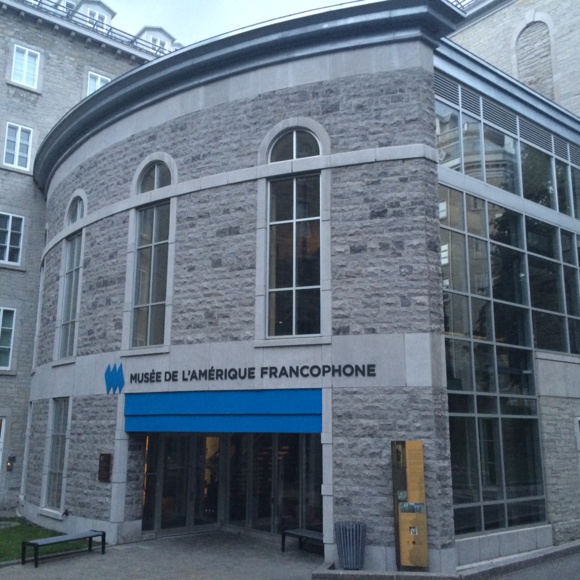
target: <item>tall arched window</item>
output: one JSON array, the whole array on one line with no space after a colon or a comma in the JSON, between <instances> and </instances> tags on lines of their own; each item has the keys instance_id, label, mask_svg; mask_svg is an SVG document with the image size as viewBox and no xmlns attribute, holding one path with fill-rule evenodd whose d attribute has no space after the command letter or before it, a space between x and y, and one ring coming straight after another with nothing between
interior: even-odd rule
<instances>
[{"instance_id":1,"label":"tall arched window","mask_svg":"<svg viewBox=\"0 0 580 580\"><path fill-rule=\"evenodd\" d=\"M156 204L137 209L137 225L135 267L135 282L133 300L131 346L136 347L159 345L164 344L167 294L167 283L170 219L170 201ZM171 184L171 172L165 163L156 161L146 166L139 180L139 193L145 193Z\"/></svg>"},{"instance_id":2,"label":"tall arched window","mask_svg":"<svg viewBox=\"0 0 580 580\"><path fill-rule=\"evenodd\" d=\"M80 296L79 292L82 267L82 229L67 238L64 263L63 284L59 356L61 358L69 357L74 355ZM67 213L67 225L73 225L84 217L84 201L79 195L72 200Z\"/></svg>"},{"instance_id":3,"label":"tall arched window","mask_svg":"<svg viewBox=\"0 0 580 580\"><path fill-rule=\"evenodd\" d=\"M273 337L285 336L316 335L321 333L321 314L320 237L321 216L320 189L320 172L284 175L271 179L268 184L268 314L267 318L268 336ZM309 131L294 129L279 136L270 150L269 163L320 155L320 149L316 137Z\"/></svg>"},{"instance_id":4,"label":"tall arched window","mask_svg":"<svg viewBox=\"0 0 580 580\"><path fill-rule=\"evenodd\" d=\"M519 80L550 99L554 99L554 84L550 32L548 25L541 21L535 21L528 24L522 31L517 39L516 48Z\"/></svg>"}]
</instances>

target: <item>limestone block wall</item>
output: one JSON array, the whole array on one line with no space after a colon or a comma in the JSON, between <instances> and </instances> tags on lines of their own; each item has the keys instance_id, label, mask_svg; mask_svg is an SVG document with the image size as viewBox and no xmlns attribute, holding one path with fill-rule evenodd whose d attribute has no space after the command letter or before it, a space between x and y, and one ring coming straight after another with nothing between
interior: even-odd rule
<instances>
[{"instance_id":1,"label":"limestone block wall","mask_svg":"<svg viewBox=\"0 0 580 580\"><path fill-rule=\"evenodd\" d=\"M580 51L577 39L577 32L580 21L580 5L576 2L563 2L559 0L514 0L503 4L498 10L492 10L483 17L468 23L450 36L451 40L509 74L525 83L530 83L533 88L576 114L580 114L580 97L574 75L570 73L576 69ZM549 83L536 84L536 72L532 77L528 76L526 65L522 70L519 58L526 55L525 46L521 46L521 53L515 49L521 33L529 25L534 23L543 23L546 27L536 26L526 31L523 40L528 47L533 47L534 57L541 59L541 67L537 61L533 67L536 71L551 67L553 74L553 94L550 94ZM540 51L540 42L543 47Z\"/></svg>"},{"instance_id":2,"label":"limestone block wall","mask_svg":"<svg viewBox=\"0 0 580 580\"><path fill-rule=\"evenodd\" d=\"M26 472L26 479L24 483L25 498L29 501L37 505L41 504L42 481L44 466L44 460L46 452L46 441L48 422L49 403L46 399L41 401L34 401L31 405L31 412L32 416L31 425L31 429L28 441L28 454Z\"/></svg>"}]
</instances>

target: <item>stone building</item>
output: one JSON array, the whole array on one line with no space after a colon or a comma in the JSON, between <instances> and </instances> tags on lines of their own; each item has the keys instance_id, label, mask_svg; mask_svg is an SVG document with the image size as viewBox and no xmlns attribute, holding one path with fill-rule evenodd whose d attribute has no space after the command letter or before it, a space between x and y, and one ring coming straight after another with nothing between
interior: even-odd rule
<instances>
[{"instance_id":1,"label":"stone building","mask_svg":"<svg viewBox=\"0 0 580 580\"><path fill-rule=\"evenodd\" d=\"M470 0L468 17L450 38L454 41L551 100L555 101L573 113L580 116L580 92L574 72L580 59L580 48L577 41L577 31L580 24L580 5L577 1L545 0Z\"/></svg>"},{"instance_id":2,"label":"stone building","mask_svg":"<svg viewBox=\"0 0 580 580\"><path fill-rule=\"evenodd\" d=\"M136 38L112 27L111 23L114 13L101 2L66 2L7 0L1 5L0 32L1 43L0 66L6 73L0 97L0 141L2 145L0 168L0 500L0 508L16 507L22 474L30 379L34 365L33 358L42 248L45 241L45 201L32 179L34 156L43 139L60 117L81 100L112 79L157 56L159 48L146 39Z\"/></svg>"},{"instance_id":3,"label":"stone building","mask_svg":"<svg viewBox=\"0 0 580 580\"><path fill-rule=\"evenodd\" d=\"M445 38L465 17L459 8L444 0L383 0L298 16L216 39L156 59L116 79L66 114L47 136L35 155L34 178L46 201L46 235L40 259L40 287L20 513L57 530L103 529L112 543L219 528L277 534L290 527L321 532L327 562L337 560L334 524L352 520L366 524L365 568L396 570L407 547L428 546L428 559L420 567L451 574L461 565L533 550L580 538L580 498L577 491L580 402L577 390L580 347L580 121L574 115ZM422 459L404 460L405 442L422 442Z\"/></svg>"}]
</instances>

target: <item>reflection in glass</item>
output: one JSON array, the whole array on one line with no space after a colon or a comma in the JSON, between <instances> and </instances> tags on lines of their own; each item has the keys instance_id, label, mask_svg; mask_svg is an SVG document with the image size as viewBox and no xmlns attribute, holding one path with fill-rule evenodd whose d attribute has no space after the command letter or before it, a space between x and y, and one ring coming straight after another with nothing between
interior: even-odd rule
<instances>
[{"instance_id":1,"label":"reflection in glass","mask_svg":"<svg viewBox=\"0 0 580 580\"><path fill-rule=\"evenodd\" d=\"M574 241L575 237L574 234L565 230L561 230L561 236L562 258L564 262L571 264L576 264L576 258L574 250Z\"/></svg>"},{"instance_id":2,"label":"reflection in glass","mask_svg":"<svg viewBox=\"0 0 580 580\"><path fill-rule=\"evenodd\" d=\"M526 216L526 227L527 247L528 251L551 258L559 259L558 229L554 226Z\"/></svg>"},{"instance_id":3,"label":"reflection in glass","mask_svg":"<svg viewBox=\"0 0 580 580\"><path fill-rule=\"evenodd\" d=\"M533 381L533 366L532 362L531 351L505 347L497 347L496 351L497 359L498 385L500 393L506 393L532 396L535 391Z\"/></svg>"},{"instance_id":4,"label":"reflection in glass","mask_svg":"<svg viewBox=\"0 0 580 580\"><path fill-rule=\"evenodd\" d=\"M446 333L454 335L465 336L469 336L470 332L468 305L468 297L449 293L444 293L443 304L444 302L444 328Z\"/></svg>"},{"instance_id":5,"label":"reflection in glass","mask_svg":"<svg viewBox=\"0 0 580 580\"><path fill-rule=\"evenodd\" d=\"M540 449L537 420L522 418L502 418L502 427L504 458L504 467L506 486L506 493L508 498L519 498L543 495L543 485L540 464Z\"/></svg>"},{"instance_id":6,"label":"reflection in glass","mask_svg":"<svg viewBox=\"0 0 580 580\"><path fill-rule=\"evenodd\" d=\"M483 199L467 194L466 195L467 221L467 226L468 232L477 235L482 236L486 236L486 221L485 202Z\"/></svg>"},{"instance_id":7,"label":"reflection in glass","mask_svg":"<svg viewBox=\"0 0 580 580\"><path fill-rule=\"evenodd\" d=\"M536 348L551 350L555 351L566 352L566 320L564 317L536 311L532 311L532 315L534 331L534 339Z\"/></svg>"},{"instance_id":8,"label":"reflection in glass","mask_svg":"<svg viewBox=\"0 0 580 580\"><path fill-rule=\"evenodd\" d=\"M574 214L576 219L580 219L580 170L573 167L571 167L571 190L574 209Z\"/></svg>"},{"instance_id":9,"label":"reflection in glass","mask_svg":"<svg viewBox=\"0 0 580 580\"><path fill-rule=\"evenodd\" d=\"M479 483L477 457L477 444L475 422L475 417L462 417L452 416L449 417L453 496L454 504L470 503L479 501Z\"/></svg>"},{"instance_id":10,"label":"reflection in glass","mask_svg":"<svg viewBox=\"0 0 580 580\"><path fill-rule=\"evenodd\" d=\"M484 529L487 531L506 527L505 518L505 506L502 502L501 504L492 504L483 506L484 516Z\"/></svg>"},{"instance_id":11,"label":"reflection in glass","mask_svg":"<svg viewBox=\"0 0 580 580\"><path fill-rule=\"evenodd\" d=\"M486 177L486 182L496 187L515 194L519 193L517 143L516 139L494 128L484 125L484 132L485 161Z\"/></svg>"},{"instance_id":12,"label":"reflection in glass","mask_svg":"<svg viewBox=\"0 0 580 580\"><path fill-rule=\"evenodd\" d=\"M473 391L471 350L469 342L449 339L445 339L446 353L447 381L448 390Z\"/></svg>"},{"instance_id":13,"label":"reflection in glass","mask_svg":"<svg viewBox=\"0 0 580 580\"><path fill-rule=\"evenodd\" d=\"M465 236L457 233L445 230L441 230L441 251L440 256L443 281L443 287L456 290L467 291L467 272L466 261Z\"/></svg>"},{"instance_id":14,"label":"reflection in glass","mask_svg":"<svg viewBox=\"0 0 580 580\"><path fill-rule=\"evenodd\" d=\"M493 244L491 246L491 263L493 298L516 303L526 303L524 290L526 274L524 259L524 253Z\"/></svg>"},{"instance_id":15,"label":"reflection in glass","mask_svg":"<svg viewBox=\"0 0 580 580\"><path fill-rule=\"evenodd\" d=\"M533 523L542 522L546 520L545 502L542 500L529 500L531 501L517 502L507 504L508 510L508 525L513 526L528 525Z\"/></svg>"},{"instance_id":16,"label":"reflection in glass","mask_svg":"<svg viewBox=\"0 0 580 580\"><path fill-rule=\"evenodd\" d=\"M557 186L558 208L559 211L568 215L572 215L571 201L570 203L571 194L571 190L569 176L569 165L557 159L556 162L556 178Z\"/></svg>"},{"instance_id":17,"label":"reflection in glass","mask_svg":"<svg viewBox=\"0 0 580 580\"><path fill-rule=\"evenodd\" d=\"M528 256L528 261L531 305L534 307L557 312L563 312L563 307L561 275L561 268L560 264L540 258L532 256Z\"/></svg>"},{"instance_id":18,"label":"reflection in glass","mask_svg":"<svg viewBox=\"0 0 580 580\"><path fill-rule=\"evenodd\" d=\"M529 334L528 309L501 303L494 302L494 318L496 341L509 344L516 345L528 346L530 342Z\"/></svg>"},{"instance_id":19,"label":"reflection in glass","mask_svg":"<svg viewBox=\"0 0 580 580\"><path fill-rule=\"evenodd\" d=\"M552 171L552 161L550 155L525 143L521 143L521 150L522 185L524 197L529 200L551 208L555 209L555 201L554 197L555 189L554 181Z\"/></svg>"},{"instance_id":20,"label":"reflection in glass","mask_svg":"<svg viewBox=\"0 0 580 580\"><path fill-rule=\"evenodd\" d=\"M522 215L515 212L488 202L489 236L491 240L519 248L523 248L522 222Z\"/></svg>"},{"instance_id":21,"label":"reflection in glass","mask_svg":"<svg viewBox=\"0 0 580 580\"><path fill-rule=\"evenodd\" d=\"M493 338L491 301L483 300L473 297L471 298L472 316L472 328L473 338L480 340L492 340Z\"/></svg>"},{"instance_id":22,"label":"reflection in glass","mask_svg":"<svg viewBox=\"0 0 580 580\"><path fill-rule=\"evenodd\" d=\"M494 351L493 346L489 345L474 343L475 386L477 391L482 392L496 392L495 375L495 370Z\"/></svg>"},{"instance_id":23,"label":"reflection in glass","mask_svg":"<svg viewBox=\"0 0 580 580\"><path fill-rule=\"evenodd\" d=\"M580 319L568 319L569 342L570 348L570 352L576 354L580 354Z\"/></svg>"},{"instance_id":24,"label":"reflection in glass","mask_svg":"<svg viewBox=\"0 0 580 580\"><path fill-rule=\"evenodd\" d=\"M461 169L461 162L459 136L459 116L458 111L438 101L436 103L436 117L437 145L439 156L439 163L445 167L460 171Z\"/></svg>"},{"instance_id":25,"label":"reflection in glass","mask_svg":"<svg viewBox=\"0 0 580 580\"><path fill-rule=\"evenodd\" d=\"M463 196L461 192L445 186L439 186L439 216L440 224L443 225L462 230L464 229Z\"/></svg>"},{"instance_id":26,"label":"reflection in glass","mask_svg":"<svg viewBox=\"0 0 580 580\"><path fill-rule=\"evenodd\" d=\"M489 501L502 499L503 495L500 445L499 426L499 419L491 418L480 418L478 422L479 424L479 434L480 454L482 485L482 497L483 501Z\"/></svg>"},{"instance_id":27,"label":"reflection in glass","mask_svg":"<svg viewBox=\"0 0 580 580\"><path fill-rule=\"evenodd\" d=\"M464 167L464 173L479 180L483 180L482 159L481 126L480 121L463 113L462 118L463 157Z\"/></svg>"},{"instance_id":28,"label":"reflection in glass","mask_svg":"<svg viewBox=\"0 0 580 580\"><path fill-rule=\"evenodd\" d=\"M472 506L474 507L458 508L454 509L454 527L456 535L478 532L482 530L481 517L481 506Z\"/></svg>"},{"instance_id":29,"label":"reflection in glass","mask_svg":"<svg viewBox=\"0 0 580 580\"><path fill-rule=\"evenodd\" d=\"M489 296L490 292L488 251L487 242L478 238L468 237L468 247L470 278L470 291L474 294L485 296Z\"/></svg>"}]
</instances>

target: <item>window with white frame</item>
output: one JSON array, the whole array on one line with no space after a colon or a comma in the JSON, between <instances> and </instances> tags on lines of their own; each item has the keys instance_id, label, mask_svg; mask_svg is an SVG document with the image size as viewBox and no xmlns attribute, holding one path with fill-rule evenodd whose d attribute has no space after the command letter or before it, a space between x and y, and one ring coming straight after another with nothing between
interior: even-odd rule
<instances>
[{"instance_id":1,"label":"window with white frame","mask_svg":"<svg viewBox=\"0 0 580 580\"><path fill-rule=\"evenodd\" d=\"M105 14L96 11L89 8L88 13L88 17L93 21L93 25L95 29L103 30L105 24L106 18Z\"/></svg>"},{"instance_id":2,"label":"window with white frame","mask_svg":"<svg viewBox=\"0 0 580 580\"><path fill-rule=\"evenodd\" d=\"M268 336L273 337L321 334L321 324L320 227L321 223L320 184L320 172L312 173L294 174L272 179L268 182L268 214L269 218L268 237ZM277 139L270 152L270 163L319 155L320 149L317 139L308 131L296 129L284 134Z\"/></svg>"},{"instance_id":3,"label":"window with white frame","mask_svg":"<svg viewBox=\"0 0 580 580\"><path fill-rule=\"evenodd\" d=\"M61 358L73 356L74 354L76 332L77 328L80 281L82 269L82 231L79 231L66 240L62 307L59 354ZM84 216L84 204L82 198L76 196L69 207L68 218L69 225L73 224Z\"/></svg>"},{"instance_id":4,"label":"window with white frame","mask_svg":"<svg viewBox=\"0 0 580 580\"><path fill-rule=\"evenodd\" d=\"M0 212L0 264L4 264L19 265L21 257L24 217Z\"/></svg>"},{"instance_id":5,"label":"window with white frame","mask_svg":"<svg viewBox=\"0 0 580 580\"><path fill-rule=\"evenodd\" d=\"M138 209L137 214L137 230L135 268L135 281L132 320L132 336L131 343L133 347L151 346L165 344L165 326L168 262L170 219L170 202L164 202L159 204ZM156 162L145 168L139 183L139 192L143 193L171 184L171 172L165 163Z\"/></svg>"},{"instance_id":6,"label":"window with white frame","mask_svg":"<svg viewBox=\"0 0 580 580\"><path fill-rule=\"evenodd\" d=\"M151 36L151 42L153 46L157 49L157 52L163 53L167 52L167 43L166 41L155 36Z\"/></svg>"},{"instance_id":7,"label":"window with white frame","mask_svg":"<svg viewBox=\"0 0 580 580\"><path fill-rule=\"evenodd\" d=\"M46 490L45 503L46 507L52 508L57 510L61 510L64 476L64 472L68 424L69 398L65 397L63 398L56 398L52 400L52 427L50 437L50 445L47 482Z\"/></svg>"},{"instance_id":8,"label":"window with white frame","mask_svg":"<svg viewBox=\"0 0 580 580\"><path fill-rule=\"evenodd\" d=\"M11 365L11 358L13 345L13 341L15 318L15 309L4 308L0 307L0 369L10 369Z\"/></svg>"},{"instance_id":9,"label":"window with white frame","mask_svg":"<svg viewBox=\"0 0 580 580\"><path fill-rule=\"evenodd\" d=\"M24 85L31 88L37 88L40 57L38 52L15 44L11 77L12 82Z\"/></svg>"},{"instance_id":10,"label":"window with white frame","mask_svg":"<svg viewBox=\"0 0 580 580\"><path fill-rule=\"evenodd\" d=\"M88 74L87 91L87 95L91 94L106 84L110 82L111 79L97 73L90 71Z\"/></svg>"},{"instance_id":11,"label":"window with white frame","mask_svg":"<svg viewBox=\"0 0 580 580\"><path fill-rule=\"evenodd\" d=\"M4 157L4 163L6 166L17 167L28 171L30 164L32 133L32 129L12 123L7 123Z\"/></svg>"}]
</instances>

